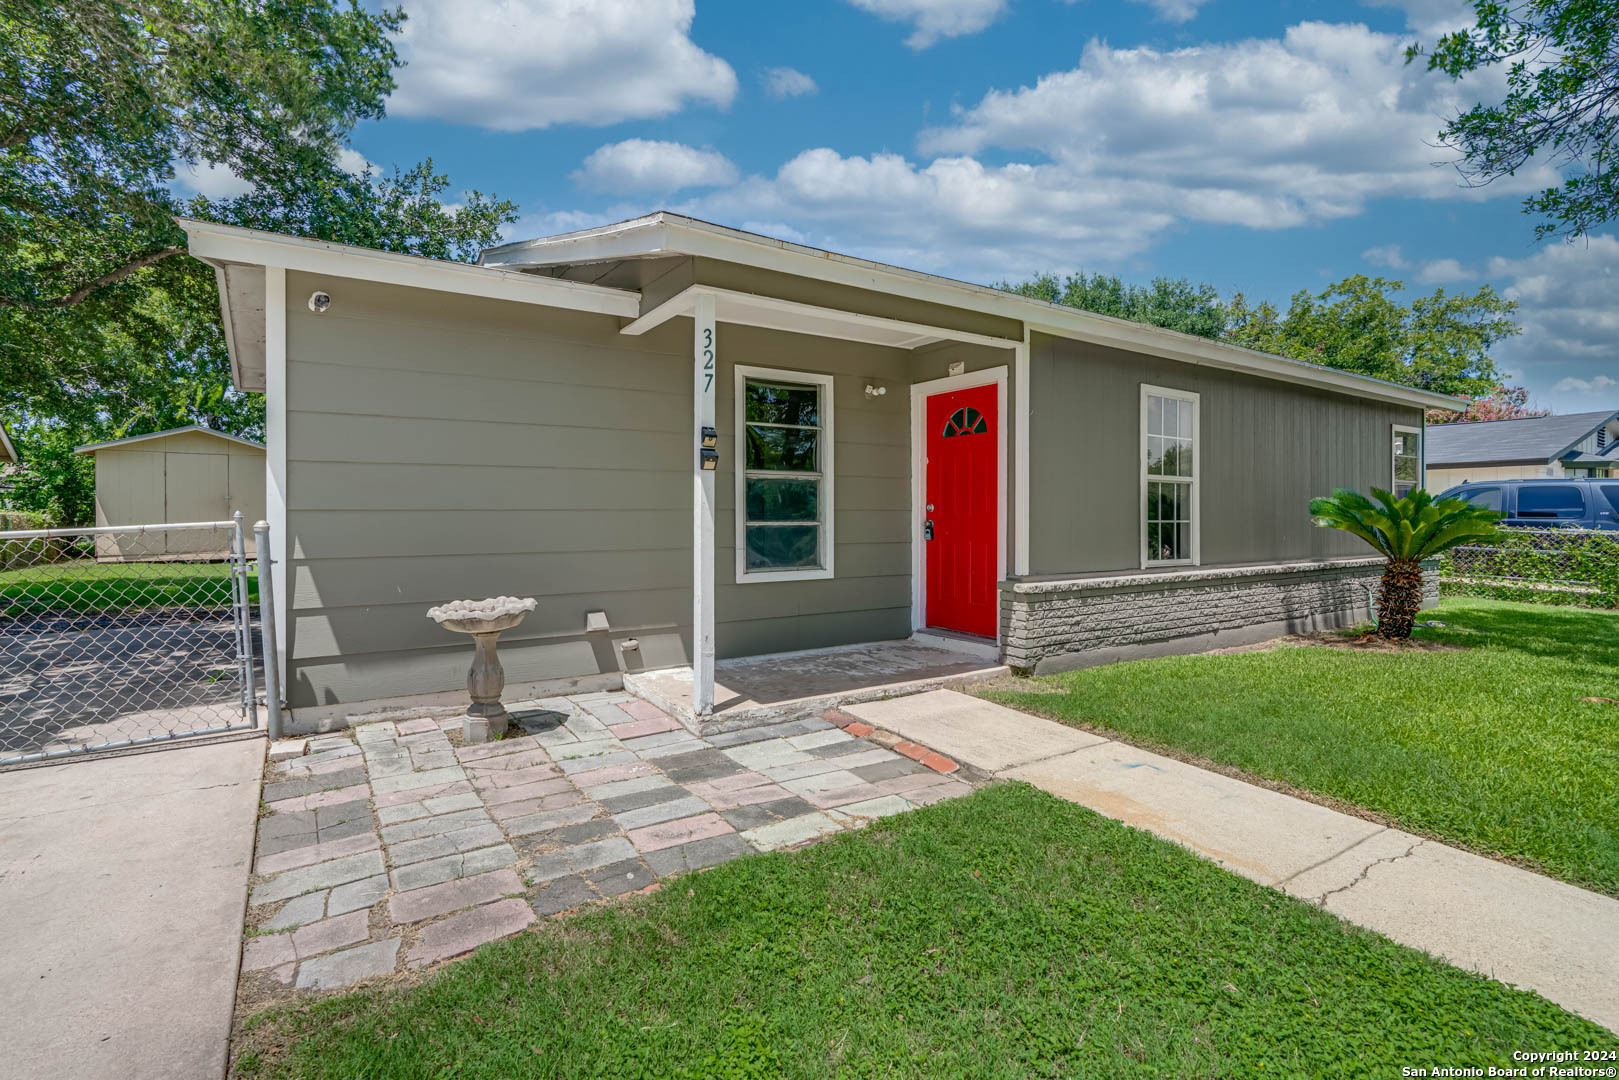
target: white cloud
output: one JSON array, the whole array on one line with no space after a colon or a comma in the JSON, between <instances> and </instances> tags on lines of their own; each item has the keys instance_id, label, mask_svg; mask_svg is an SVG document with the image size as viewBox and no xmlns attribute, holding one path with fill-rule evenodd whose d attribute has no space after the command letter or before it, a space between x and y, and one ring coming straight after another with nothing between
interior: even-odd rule
<instances>
[{"instance_id":1,"label":"white cloud","mask_svg":"<svg viewBox=\"0 0 1619 1080\"><path fill-rule=\"evenodd\" d=\"M1171 22L1184 23L1196 17L1199 7L1210 0L1134 0L1134 2L1147 5L1154 9L1160 19Z\"/></svg>"},{"instance_id":2,"label":"white cloud","mask_svg":"<svg viewBox=\"0 0 1619 1080\"><path fill-rule=\"evenodd\" d=\"M1571 377L1565 377L1554 386L1554 390L1558 392L1579 393L1607 392L1619 389L1619 380L1604 374L1600 374L1590 379Z\"/></svg>"},{"instance_id":3,"label":"white cloud","mask_svg":"<svg viewBox=\"0 0 1619 1080\"><path fill-rule=\"evenodd\" d=\"M695 101L727 108L737 92L737 78L729 63L699 48L689 36L695 13L694 0L506 0L498 4L471 4L448 0L406 0L407 21L398 42L407 64L388 103L393 114L431 117L503 131L542 129L561 124L603 125L670 114Z\"/></svg>"},{"instance_id":4,"label":"white cloud","mask_svg":"<svg viewBox=\"0 0 1619 1080\"><path fill-rule=\"evenodd\" d=\"M1442 34L1475 23L1476 18L1472 0L1361 0L1367 7L1397 9L1404 13L1408 30L1413 32L1426 44L1430 44Z\"/></svg>"},{"instance_id":5,"label":"white cloud","mask_svg":"<svg viewBox=\"0 0 1619 1080\"><path fill-rule=\"evenodd\" d=\"M953 124L923 132L921 149L934 154L975 154L992 149L1041 153L1081 182L1149 184L1173 194L1166 207L1183 219L1260 228L1284 227L1356 215L1370 198L1391 196L1478 200L1538 188L1556 180L1552 171L1530 166L1500 187L1464 190L1450 169L1434 167L1439 152L1429 145L1443 116L1477 95L1475 90L1404 64L1404 39L1372 32L1362 25L1311 23L1290 27L1282 39L1258 39L1164 51L1148 48L1116 49L1094 39L1086 46L1077 69L1045 75L1032 87L990 92L974 107L956 110Z\"/></svg>"},{"instance_id":6,"label":"white cloud","mask_svg":"<svg viewBox=\"0 0 1619 1080\"><path fill-rule=\"evenodd\" d=\"M1485 275L1504 286L1502 294L1519 302L1517 316L1524 333L1497 348L1496 362L1522 372L1523 381L1549 406L1559 411L1579 411L1619 405L1619 387L1608 373L1619 367L1619 310L1612 298L1619 293L1619 237L1599 235L1572 243L1551 242L1527 257L1489 259Z\"/></svg>"},{"instance_id":7,"label":"white cloud","mask_svg":"<svg viewBox=\"0 0 1619 1080\"><path fill-rule=\"evenodd\" d=\"M339 150L337 157L337 163L340 168L353 175L359 175L368 168L375 171L376 166L365 158L362 154L352 148L346 147Z\"/></svg>"},{"instance_id":8,"label":"white cloud","mask_svg":"<svg viewBox=\"0 0 1619 1080\"><path fill-rule=\"evenodd\" d=\"M904 43L914 50L922 50L945 38L974 34L990 26L1006 8L1008 0L848 0L855 6L889 21L912 23L914 30Z\"/></svg>"},{"instance_id":9,"label":"white cloud","mask_svg":"<svg viewBox=\"0 0 1619 1080\"><path fill-rule=\"evenodd\" d=\"M980 281L1119 263L1143 252L1168 229L1182 223L1209 223L1272 230L1358 215L1371 198L1485 199L1514 195L1546 183L1549 174L1533 168L1483 190L1461 188L1450 170L1434 167L1430 140L1442 114L1476 91L1404 64L1401 39L1359 26L1304 23L1282 37L1174 50L1117 49L1093 40L1075 69L1047 75L1033 87L993 92L919 138L920 159L893 153L849 157L828 146L804 150L775 171L692 199L684 209L716 220L788 222L818 245ZM1416 261L1389 249L1381 252L1408 270ZM1431 274L1459 273L1462 268L1435 265Z\"/></svg>"},{"instance_id":10,"label":"white cloud","mask_svg":"<svg viewBox=\"0 0 1619 1080\"><path fill-rule=\"evenodd\" d=\"M581 186L596 190L622 194L671 192L685 188L734 184L740 176L736 168L723 154L711 149L700 149L674 142L639 139L631 139L600 147L588 156L572 177Z\"/></svg>"},{"instance_id":11,"label":"white cloud","mask_svg":"<svg viewBox=\"0 0 1619 1080\"><path fill-rule=\"evenodd\" d=\"M1362 259L1374 265L1399 270L1407 269L1410 265L1403 255L1401 245L1391 244L1373 247L1362 252Z\"/></svg>"},{"instance_id":12,"label":"white cloud","mask_svg":"<svg viewBox=\"0 0 1619 1080\"><path fill-rule=\"evenodd\" d=\"M1000 277L1020 278L1038 270L1126 258L1141 248L1144 238L1171 225L1174 217L1149 201L1135 200L1119 184L1102 187L1073 183L1068 173L1052 165L1011 164L991 167L969 157L944 157L920 167L897 154L846 157L827 147L800 152L770 177L750 177L737 186L706 195L679 209L720 221L791 222L806 242L897 264L984 281Z\"/></svg>"},{"instance_id":13,"label":"white cloud","mask_svg":"<svg viewBox=\"0 0 1619 1080\"><path fill-rule=\"evenodd\" d=\"M816 94L819 88L812 77L791 67L770 67L762 74L761 79L767 93L771 96L779 99Z\"/></svg>"},{"instance_id":14,"label":"white cloud","mask_svg":"<svg viewBox=\"0 0 1619 1080\"><path fill-rule=\"evenodd\" d=\"M1455 258L1442 258L1424 262L1417 274L1417 281L1422 284L1437 285L1453 284L1477 280L1480 275L1478 270L1465 267Z\"/></svg>"},{"instance_id":15,"label":"white cloud","mask_svg":"<svg viewBox=\"0 0 1619 1080\"><path fill-rule=\"evenodd\" d=\"M178 160L174 164L176 184L185 191L211 199L226 199L243 195L253 190L253 185L235 173L229 166L205 162L194 166Z\"/></svg>"}]
</instances>

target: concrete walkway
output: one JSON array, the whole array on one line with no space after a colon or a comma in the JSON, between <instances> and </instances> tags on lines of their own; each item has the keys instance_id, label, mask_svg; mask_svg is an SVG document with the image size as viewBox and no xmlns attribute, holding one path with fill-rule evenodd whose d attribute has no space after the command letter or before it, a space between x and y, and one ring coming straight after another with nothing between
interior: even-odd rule
<instances>
[{"instance_id":1,"label":"concrete walkway","mask_svg":"<svg viewBox=\"0 0 1619 1080\"><path fill-rule=\"evenodd\" d=\"M942 690L907 698L847 706L849 713L999 777L1019 780L1179 843L1256 882L1282 890L1395 940L1508 983L1536 990L1552 1002L1619 1032L1619 902L1546 877L954 691Z\"/></svg>"},{"instance_id":2,"label":"concrete walkway","mask_svg":"<svg viewBox=\"0 0 1619 1080\"><path fill-rule=\"evenodd\" d=\"M32 1078L192 1080L224 1075L264 750L263 739L250 739L0 773L0 1033L5 1075Z\"/></svg>"}]
</instances>

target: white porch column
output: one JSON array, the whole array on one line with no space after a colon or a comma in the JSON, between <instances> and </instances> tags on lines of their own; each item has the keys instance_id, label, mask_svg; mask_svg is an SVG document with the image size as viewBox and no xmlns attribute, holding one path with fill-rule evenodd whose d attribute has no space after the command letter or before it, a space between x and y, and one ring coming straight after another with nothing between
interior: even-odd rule
<instances>
[{"instance_id":1,"label":"white porch column","mask_svg":"<svg viewBox=\"0 0 1619 1080\"><path fill-rule=\"evenodd\" d=\"M693 710L697 716L710 716L713 710L715 650L714 625L715 569L715 472L701 469L702 429L715 427L717 361L716 324L716 301L712 294L700 293L694 297L694 404L693 427L694 510L693 529Z\"/></svg>"}]
</instances>

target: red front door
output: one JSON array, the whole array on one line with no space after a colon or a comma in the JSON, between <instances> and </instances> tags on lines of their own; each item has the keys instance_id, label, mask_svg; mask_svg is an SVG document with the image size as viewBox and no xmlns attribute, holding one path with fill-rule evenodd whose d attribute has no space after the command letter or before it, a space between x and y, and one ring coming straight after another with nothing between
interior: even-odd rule
<instances>
[{"instance_id":1,"label":"red front door","mask_svg":"<svg viewBox=\"0 0 1619 1080\"><path fill-rule=\"evenodd\" d=\"M1000 440L996 385L992 384L931 395L926 400L925 479L924 538L926 557L925 623L930 626L994 638L997 631L997 517L998 483L997 450Z\"/></svg>"}]
</instances>

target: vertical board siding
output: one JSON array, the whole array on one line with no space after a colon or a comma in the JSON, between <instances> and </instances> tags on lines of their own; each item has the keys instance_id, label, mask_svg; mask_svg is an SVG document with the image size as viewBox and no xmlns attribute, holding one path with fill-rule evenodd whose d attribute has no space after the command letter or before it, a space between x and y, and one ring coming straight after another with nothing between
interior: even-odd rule
<instances>
[{"instance_id":1,"label":"vertical board siding","mask_svg":"<svg viewBox=\"0 0 1619 1080\"><path fill-rule=\"evenodd\" d=\"M618 671L621 640L636 636L641 650L623 654L634 667L686 663L690 656L691 588L691 321L683 317L640 337L625 337L611 317L292 273L288 285L288 415L289 697L293 706L326 705L456 690L464 685L470 647L424 617L429 607L449 600L498 594L535 595L540 608L501 639L501 659L512 684ZM908 352L720 324L717 643L720 657L902 637L909 631ZM820 582L734 583L734 364L834 374L837 577ZM315 315L301 301L318 287L334 296L329 312ZM612 633L585 635L585 613L607 610ZM864 396L869 380L889 386L882 399Z\"/></svg>"},{"instance_id":2,"label":"vertical board siding","mask_svg":"<svg viewBox=\"0 0 1619 1080\"><path fill-rule=\"evenodd\" d=\"M1040 575L1101 573L1140 568L1140 388L1143 383L1200 393L1201 553L1204 567L1230 566L1361 554L1364 545L1352 536L1312 526L1307 501L1339 487L1388 487L1392 477L1392 424L1421 426L1421 409L1379 403L1218 369L1151 357L1089 343L1036 334L1031 355L1032 414L1031 425L1031 574Z\"/></svg>"}]
</instances>

